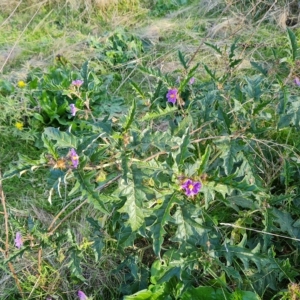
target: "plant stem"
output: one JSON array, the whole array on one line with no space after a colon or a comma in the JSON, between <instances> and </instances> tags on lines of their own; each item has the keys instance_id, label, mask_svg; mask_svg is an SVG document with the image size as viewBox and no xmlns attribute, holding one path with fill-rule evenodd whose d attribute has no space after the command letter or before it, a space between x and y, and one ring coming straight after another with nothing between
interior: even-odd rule
<instances>
[{"instance_id":1,"label":"plant stem","mask_svg":"<svg viewBox=\"0 0 300 300\"><path fill-rule=\"evenodd\" d=\"M70 204L80 199L82 197L79 197L74 199L63 209L62 209L59 213L54 219L48 229L48 235L51 236L72 214L78 210L85 204L88 202L88 199L86 199L76 207L68 214L51 230L55 222L58 218L66 209L66 208L70 206ZM104 189L119 179L122 175L123 174L120 174L118 175L103 185L95 189L96 191L100 191Z\"/></svg>"}]
</instances>

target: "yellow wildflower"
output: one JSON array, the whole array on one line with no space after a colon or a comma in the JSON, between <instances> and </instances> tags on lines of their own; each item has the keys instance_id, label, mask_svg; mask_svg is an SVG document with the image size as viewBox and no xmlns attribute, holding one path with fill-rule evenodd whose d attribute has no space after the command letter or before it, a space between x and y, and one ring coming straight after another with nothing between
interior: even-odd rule
<instances>
[{"instance_id":1,"label":"yellow wildflower","mask_svg":"<svg viewBox=\"0 0 300 300\"><path fill-rule=\"evenodd\" d=\"M18 81L18 84L17 84L19 88L23 88L27 85L26 84L25 82L21 80L22 81Z\"/></svg>"},{"instance_id":2,"label":"yellow wildflower","mask_svg":"<svg viewBox=\"0 0 300 300\"><path fill-rule=\"evenodd\" d=\"M96 182L101 182L106 180L106 172L105 172L102 170L100 170L96 178Z\"/></svg>"},{"instance_id":3,"label":"yellow wildflower","mask_svg":"<svg viewBox=\"0 0 300 300\"><path fill-rule=\"evenodd\" d=\"M55 166L54 164L54 168L57 168L62 170L66 168L66 163L64 158L61 158L57 160Z\"/></svg>"},{"instance_id":4,"label":"yellow wildflower","mask_svg":"<svg viewBox=\"0 0 300 300\"><path fill-rule=\"evenodd\" d=\"M23 122L17 122L16 121L15 126L18 130L23 130L24 125Z\"/></svg>"}]
</instances>

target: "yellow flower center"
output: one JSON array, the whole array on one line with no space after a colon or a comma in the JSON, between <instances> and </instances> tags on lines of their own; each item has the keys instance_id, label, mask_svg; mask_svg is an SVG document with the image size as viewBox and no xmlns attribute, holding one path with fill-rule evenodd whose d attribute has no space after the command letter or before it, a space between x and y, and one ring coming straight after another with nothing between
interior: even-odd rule
<instances>
[{"instance_id":1,"label":"yellow flower center","mask_svg":"<svg viewBox=\"0 0 300 300\"><path fill-rule=\"evenodd\" d=\"M56 162L56 166L55 164L54 168L65 169L66 167L64 159L60 159Z\"/></svg>"},{"instance_id":2,"label":"yellow flower center","mask_svg":"<svg viewBox=\"0 0 300 300\"><path fill-rule=\"evenodd\" d=\"M23 130L24 124L21 122L17 122L16 121L15 126L18 130Z\"/></svg>"},{"instance_id":3,"label":"yellow flower center","mask_svg":"<svg viewBox=\"0 0 300 300\"><path fill-rule=\"evenodd\" d=\"M24 88L26 85L27 84L23 81L19 81L17 85L18 85L19 88Z\"/></svg>"},{"instance_id":4,"label":"yellow flower center","mask_svg":"<svg viewBox=\"0 0 300 300\"><path fill-rule=\"evenodd\" d=\"M191 183L188 187L189 190L193 190L194 187Z\"/></svg>"}]
</instances>

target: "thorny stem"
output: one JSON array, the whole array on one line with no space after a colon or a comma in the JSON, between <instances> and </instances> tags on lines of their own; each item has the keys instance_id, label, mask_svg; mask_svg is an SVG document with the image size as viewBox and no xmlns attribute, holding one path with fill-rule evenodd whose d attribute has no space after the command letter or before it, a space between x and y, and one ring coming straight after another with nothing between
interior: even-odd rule
<instances>
[{"instance_id":1,"label":"thorny stem","mask_svg":"<svg viewBox=\"0 0 300 300\"><path fill-rule=\"evenodd\" d=\"M6 238L5 239L5 250L1 249L2 252L4 252L5 259L8 259L9 257L9 231L8 220L8 216L6 208L6 202L1 180L2 176L0 171L0 194L4 217L5 231ZM8 265L13 277L15 281L20 294L21 294L22 298L24 298L23 290L22 289L18 278L13 266L11 262L8 262Z\"/></svg>"},{"instance_id":2,"label":"thorny stem","mask_svg":"<svg viewBox=\"0 0 300 300\"><path fill-rule=\"evenodd\" d=\"M53 234L67 219L74 213L78 210L84 205L88 202L88 199L86 199L82 202L74 209L68 214L58 223L56 227L49 232L48 233L49 236L53 235Z\"/></svg>"},{"instance_id":3,"label":"thorny stem","mask_svg":"<svg viewBox=\"0 0 300 300\"><path fill-rule=\"evenodd\" d=\"M286 236L272 233L265 231L263 231L251 228L240 226L234 224L228 223L220 223L220 225L225 226L227 226L235 228L242 229L259 233L270 235L274 236L288 239L300 242L300 239Z\"/></svg>"},{"instance_id":4,"label":"thorny stem","mask_svg":"<svg viewBox=\"0 0 300 300\"><path fill-rule=\"evenodd\" d=\"M49 232L54 225L57 220L64 211L75 202L81 199L82 197L80 196L76 198L75 198L66 205L55 217L52 221L48 228L48 230Z\"/></svg>"},{"instance_id":5,"label":"thorny stem","mask_svg":"<svg viewBox=\"0 0 300 300\"><path fill-rule=\"evenodd\" d=\"M42 267L41 269L42 261L42 247L40 247L38 251L38 271L39 275L41 275Z\"/></svg>"},{"instance_id":6,"label":"thorny stem","mask_svg":"<svg viewBox=\"0 0 300 300\"><path fill-rule=\"evenodd\" d=\"M4 254L6 258L8 257L9 245L9 236L8 219L8 215L6 209L5 197L2 186L2 182L0 180L0 187L1 199L3 210L4 217L5 229L6 236L5 239L5 247ZM0 174L0 179L1 177L1 172Z\"/></svg>"}]
</instances>

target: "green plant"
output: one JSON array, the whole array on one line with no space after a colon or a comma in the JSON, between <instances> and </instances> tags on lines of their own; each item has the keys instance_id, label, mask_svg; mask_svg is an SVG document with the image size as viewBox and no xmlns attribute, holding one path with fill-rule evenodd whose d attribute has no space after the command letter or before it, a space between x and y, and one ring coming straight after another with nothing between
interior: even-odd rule
<instances>
[{"instance_id":1,"label":"green plant","mask_svg":"<svg viewBox=\"0 0 300 300\"><path fill-rule=\"evenodd\" d=\"M116 30L105 39L92 37L84 44L93 47L92 58L81 66L70 62L68 53L56 56L56 63L46 70L32 69L23 85L5 80L1 82L1 166L6 171L1 181L8 197L1 196L4 224L9 224L1 234L1 249L4 260L1 264L1 297L75 299L79 290L94 299L169 299L292 299L298 296L299 200L299 144L298 139L299 119L297 30L286 30L287 40L281 33L271 43L277 47L259 48L260 40L267 39L267 27L261 26L255 36L257 40L246 45L250 30L244 26L242 37L234 41L229 38L217 43L209 38L192 55L189 40L198 41L197 29L188 32L182 20L188 16L180 10L180 39L169 31L167 40L163 38L146 49L141 39L125 30ZM268 14L271 2L257 4L252 1L242 1L226 8L245 10L259 22ZM156 1L153 13L164 14L186 3ZM85 3L77 16L81 19L75 27L87 29ZM164 64L169 58L175 66L170 73L165 73ZM110 2L110 7L125 8L129 2ZM110 9L103 6L101 20L109 17ZM246 70L239 67L250 57L250 64ZM23 105L12 114L17 98ZM50 28L66 27L64 21ZM35 33L43 33L41 22ZM26 185L32 190L24 197ZM223 2L214 7L226 7ZM206 11L220 11L211 7ZM179 64L174 59L177 51ZM16 157L17 146L21 153ZM8 160L13 162L8 170ZM141 55L150 53L151 58ZM206 25L200 30L207 31Z\"/></svg>"},{"instance_id":2,"label":"green plant","mask_svg":"<svg viewBox=\"0 0 300 300\"><path fill-rule=\"evenodd\" d=\"M92 37L89 44L96 49L96 56L99 61L104 62L110 67L117 68L122 68L124 64L130 64L130 62L138 59L144 51L143 43L139 38L121 29L119 29L112 33L106 38L105 43L100 43Z\"/></svg>"},{"instance_id":3,"label":"green plant","mask_svg":"<svg viewBox=\"0 0 300 300\"><path fill-rule=\"evenodd\" d=\"M297 106L291 105L297 101L284 86L269 82L266 73L235 78L235 69L240 60L234 58L235 41L228 55L227 74L218 76L204 64L203 68L211 78L194 78L200 65L190 68L184 55L179 51L179 59L182 65L182 74L180 82L154 69L144 67L139 70L153 78L154 93L149 93L137 83L130 83L137 95L124 115L116 115L112 104L104 111L102 106L109 100L103 99L98 103L98 79L86 63L82 68L83 89L77 99L90 99L87 118L76 118L76 126L66 130L52 127L45 127L42 134L41 156L33 160L21 155L17 164L4 174L4 180L31 170L42 168L48 172L49 202L55 194L62 196L62 188L69 196L82 201L75 210L90 202L101 217L101 222L91 216L88 220L94 231L86 249L94 249L96 262L105 250L115 248L125 258L116 270L131 270L120 290L127 299L151 299L155 296L159 299L187 299L193 295L201 294L218 299L258 299L266 293L272 294L287 281L294 282L298 275L296 264L292 265L291 260L295 261L299 229L295 224L299 213L297 208L299 145L293 140L299 126ZM62 240L68 241L68 267L75 283L86 281L82 267L84 245L79 245L67 229L67 236L55 234L69 216L69 213L62 220L43 229L31 231L31 235L38 241L38 247L46 248L60 245ZM46 84L50 78L57 78L51 74L61 74L61 69L57 68L43 75L41 82ZM61 86L52 82L56 92L71 98L72 94L65 91L59 92ZM63 85L69 85L72 70L66 77L59 77ZM227 53L210 44L210 46L226 58ZM33 73L30 85L36 85L37 78ZM68 210L68 203L58 216ZM31 250L27 246L22 252Z\"/></svg>"},{"instance_id":4,"label":"green plant","mask_svg":"<svg viewBox=\"0 0 300 300\"><path fill-rule=\"evenodd\" d=\"M154 16L161 16L166 14L177 9L178 9L178 7L188 4L189 1L187 0L160 0L156 1L152 1L151 6L152 9L151 12Z\"/></svg>"}]
</instances>

